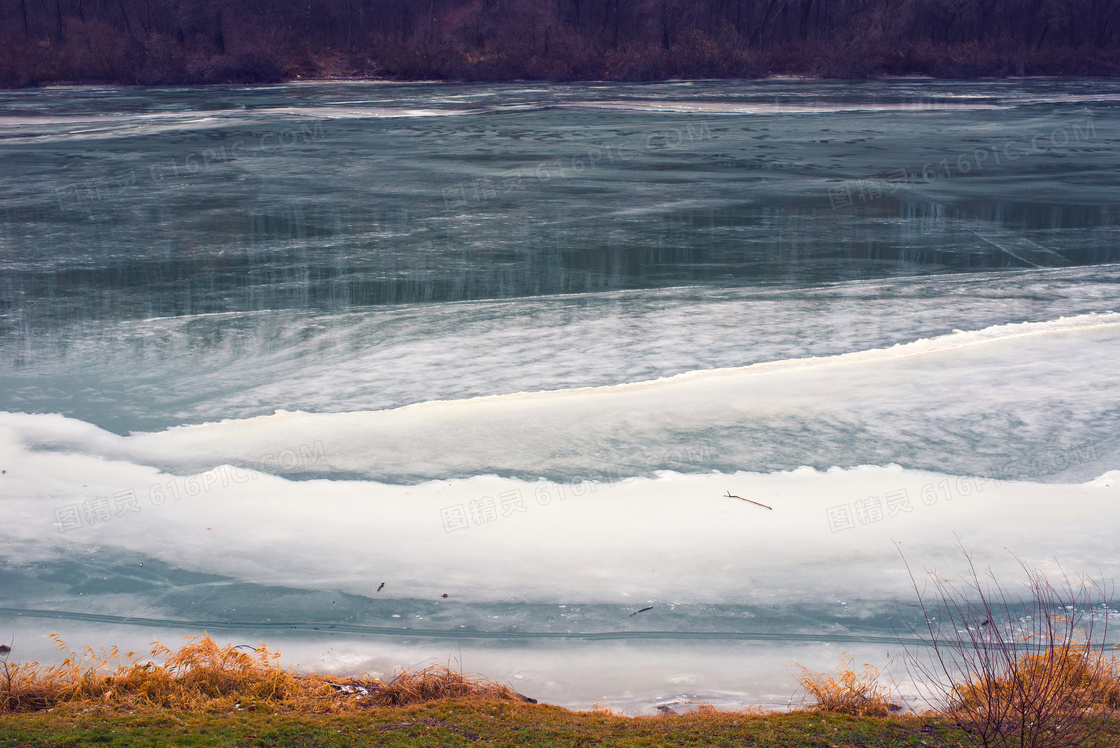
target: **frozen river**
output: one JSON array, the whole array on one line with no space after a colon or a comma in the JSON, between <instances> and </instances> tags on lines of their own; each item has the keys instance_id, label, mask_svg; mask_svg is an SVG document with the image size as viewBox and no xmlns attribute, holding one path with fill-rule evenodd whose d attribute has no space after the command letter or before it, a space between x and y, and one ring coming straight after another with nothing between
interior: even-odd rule
<instances>
[{"instance_id":1,"label":"frozen river","mask_svg":"<svg viewBox=\"0 0 1120 748\"><path fill-rule=\"evenodd\" d=\"M662 84L494 85L323 83L244 88L62 88L0 92L0 586L0 640L15 635L14 656L54 659L51 630L76 645L120 644L123 650L205 629L225 641L269 641L297 667L377 674L448 658L545 701L646 711L663 702L785 705L796 687L789 660L824 669L844 650L882 666L901 654L891 618L913 610L905 559L953 575L958 540L999 573L1013 574L1012 550L1033 565L1117 576L1120 523L1120 81L1039 79L992 82L687 82Z\"/></svg>"}]
</instances>

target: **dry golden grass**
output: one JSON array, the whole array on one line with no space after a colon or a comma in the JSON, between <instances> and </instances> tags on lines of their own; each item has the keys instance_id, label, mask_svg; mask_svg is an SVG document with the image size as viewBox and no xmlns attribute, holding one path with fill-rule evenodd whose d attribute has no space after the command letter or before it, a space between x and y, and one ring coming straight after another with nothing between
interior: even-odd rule
<instances>
[{"instance_id":1,"label":"dry golden grass","mask_svg":"<svg viewBox=\"0 0 1120 748\"><path fill-rule=\"evenodd\" d=\"M416 672L404 671L387 682L376 679L332 679L317 675L299 675L279 665L280 653L262 644L251 654L230 645L222 647L206 633L190 637L177 652L156 641L147 657L134 652L120 653L116 647L96 651L86 646L80 655L69 651L59 636L51 635L67 655L60 664L45 666L36 663L0 663L0 713L37 711L65 704L136 708L153 707L199 711L226 711L264 709L310 713L342 713L382 705L404 705L452 697L479 697L491 700L524 699L509 688L444 667L430 667Z\"/></svg>"},{"instance_id":2,"label":"dry golden grass","mask_svg":"<svg viewBox=\"0 0 1120 748\"><path fill-rule=\"evenodd\" d=\"M1024 655L1012 663L1002 675L984 677L976 674L966 682L955 685L951 709L962 712L1003 707L1017 713L1029 710L1033 704L1069 704L1079 710L1114 709L1120 706L1120 665L1116 658L1106 658L1085 644L1066 647L1055 647L1040 653Z\"/></svg>"},{"instance_id":3,"label":"dry golden grass","mask_svg":"<svg viewBox=\"0 0 1120 748\"><path fill-rule=\"evenodd\" d=\"M1084 644L1074 646L1059 646L1014 658L998 673L974 674L966 680L955 684L944 714L969 728L977 743L985 748L1066 748L1091 744L1105 727L1120 704L1120 668L1116 660Z\"/></svg>"},{"instance_id":4,"label":"dry golden grass","mask_svg":"<svg viewBox=\"0 0 1120 748\"><path fill-rule=\"evenodd\" d=\"M505 686L482 679L464 675L445 666L432 666L422 670L402 672L386 683L379 683L371 692L372 701L381 706L399 706L443 699L476 696L491 700L528 700Z\"/></svg>"},{"instance_id":5,"label":"dry golden grass","mask_svg":"<svg viewBox=\"0 0 1120 748\"><path fill-rule=\"evenodd\" d=\"M814 699L813 710L828 713L843 714L861 717L886 715L899 708L891 702L891 687L879 683L880 671L870 664L865 664L861 672L855 669L852 655L845 653L840 659L837 678L825 673L814 672L801 666L802 674L799 678L800 685L806 694Z\"/></svg>"},{"instance_id":6,"label":"dry golden grass","mask_svg":"<svg viewBox=\"0 0 1120 748\"><path fill-rule=\"evenodd\" d=\"M919 646L907 651L913 680L933 698L927 699L940 715L963 726L973 744L987 748L1077 748L1093 744L1112 721L1120 701L1120 671L1115 658L1108 655L1111 602L1111 582L1063 573L1053 578L1017 559L1026 577L1018 588L1004 586L990 569L979 570L968 551L960 549L968 568L954 580L929 571L922 585L911 572L911 583L917 595L922 624L908 624Z\"/></svg>"}]
</instances>

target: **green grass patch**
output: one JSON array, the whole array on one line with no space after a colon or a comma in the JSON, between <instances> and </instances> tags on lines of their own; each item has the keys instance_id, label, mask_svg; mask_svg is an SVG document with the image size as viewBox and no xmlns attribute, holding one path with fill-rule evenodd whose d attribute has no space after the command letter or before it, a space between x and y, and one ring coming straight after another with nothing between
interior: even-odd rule
<instances>
[{"instance_id":1,"label":"green grass patch","mask_svg":"<svg viewBox=\"0 0 1120 748\"><path fill-rule=\"evenodd\" d=\"M80 709L61 707L51 711L0 716L0 748L91 746L162 748L186 746L227 746L231 748L345 748L363 746L460 746L483 745L536 746L755 746L763 748L815 747L960 746L967 737L952 725L923 716L857 717L804 711L766 714L722 712L709 708L678 716L630 717L606 711L577 712L554 706L471 699L452 699L402 707L377 707L346 714L305 715L262 712L206 713L155 709L127 712L97 707ZM1120 745L1119 724L1110 734L1112 742L1100 745Z\"/></svg>"}]
</instances>

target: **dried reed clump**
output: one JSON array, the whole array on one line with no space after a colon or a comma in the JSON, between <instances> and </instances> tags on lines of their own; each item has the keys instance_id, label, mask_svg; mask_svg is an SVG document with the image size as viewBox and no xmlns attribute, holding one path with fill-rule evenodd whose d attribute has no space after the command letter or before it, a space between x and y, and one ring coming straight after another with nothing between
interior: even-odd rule
<instances>
[{"instance_id":1,"label":"dried reed clump","mask_svg":"<svg viewBox=\"0 0 1120 748\"><path fill-rule=\"evenodd\" d=\"M855 669L853 655L846 653L839 658L838 679L826 673L813 672L802 666L802 674L799 678L800 685L806 694L815 700L811 708L816 711L857 716L883 716L899 709L891 700L891 687L882 685L879 680L880 671L870 664L865 664L861 672Z\"/></svg>"},{"instance_id":2,"label":"dried reed clump","mask_svg":"<svg viewBox=\"0 0 1120 748\"><path fill-rule=\"evenodd\" d=\"M398 705L452 697L481 697L487 699L513 699L519 697L506 687L435 666L418 672L404 671L385 684L380 680L330 679L317 675L299 675L279 665L279 653L262 644L251 655L232 645L221 646L205 633L190 637L177 652L155 641L147 658L134 652L120 653L116 647L96 651L86 646L81 655L68 651L63 640L52 634L60 649L69 654L60 664L45 666L36 663L0 663L0 713L37 711L65 704L129 708L157 707L198 711L229 711L261 708L308 713L337 713L383 705Z\"/></svg>"},{"instance_id":3,"label":"dried reed clump","mask_svg":"<svg viewBox=\"0 0 1120 748\"><path fill-rule=\"evenodd\" d=\"M418 671L404 671L386 683L380 684L372 693L372 699L376 704L384 706L399 706L449 698L478 697L490 700L528 700L507 687L484 679L468 676L444 666L431 666Z\"/></svg>"},{"instance_id":4,"label":"dried reed clump","mask_svg":"<svg viewBox=\"0 0 1120 748\"><path fill-rule=\"evenodd\" d=\"M1020 710L1027 710L1032 702L1057 706L1065 702L1076 704L1080 711L1093 711L1101 709L1114 709L1120 706L1120 669L1115 658L1103 658L1087 645L1080 644L1069 647L1056 647L1037 654L1027 654L1012 662L1000 676L985 676L977 674L955 686L950 709L961 714L990 711L1003 704L1020 706Z\"/></svg>"}]
</instances>

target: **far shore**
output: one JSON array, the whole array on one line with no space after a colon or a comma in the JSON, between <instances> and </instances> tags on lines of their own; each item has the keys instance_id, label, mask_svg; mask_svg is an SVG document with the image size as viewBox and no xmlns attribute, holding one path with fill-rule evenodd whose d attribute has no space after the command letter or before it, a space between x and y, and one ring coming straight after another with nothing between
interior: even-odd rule
<instances>
[{"instance_id":1,"label":"far shore","mask_svg":"<svg viewBox=\"0 0 1120 748\"><path fill-rule=\"evenodd\" d=\"M52 81L8 90L41 90L75 88L204 88L255 87L264 88L297 84L317 85L334 83L357 84L445 85L535 85L544 84L565 86L617 84L622 85L651 85L681 83L714 83L815 82L853 83L874 81L883 82L951 82L965 83L1015 81L1052 81L1098 79L1120 79L1120 75L1068 74L1010 75L996 75L954 78L919 74L887 74L860 79L809 75L775 74L754 77L700 78L670 78L651 80L585 79L586 80L519 78L484 80L469 80L432 78L420 79L358 75L295 76L274 81L250 82L144 83L94 79L70 81Z\"/></svg>"},{"instance_id":2,"label":"far shore","mask_svg":"<svg viewBox=\"0 0 1120 748\"><path fill-rule=\"evenodd\" d=\"M264 88L297 84L316 85L336 83L355 84L446 85L486 86L491 85L536 85L543 84L566 86L618 84L623 85L651 85L681 83L731 82L750 83L779 82L853 82L847 79L792 75L773 75L753 78L676 78L653 81L632 81L603 79L581 80L556 80L518 79L487 81L474 80L466 81L450 79L412 79L360 76L344 76L296 77L275 82L255 83L217 83L149 84L106 81L60 81L29 87L28 90L41 90L75 88L117 88L126 89L149 88L235 88L254 87ZM1010 81L1081 80L1089 78L1112 79L1114 76L1050 75L1018 76L995 76L976 78L941 78L923 75L885 75L866 80L884 82L953 82L968 83Z\"/></svg>"}]
</instances>

